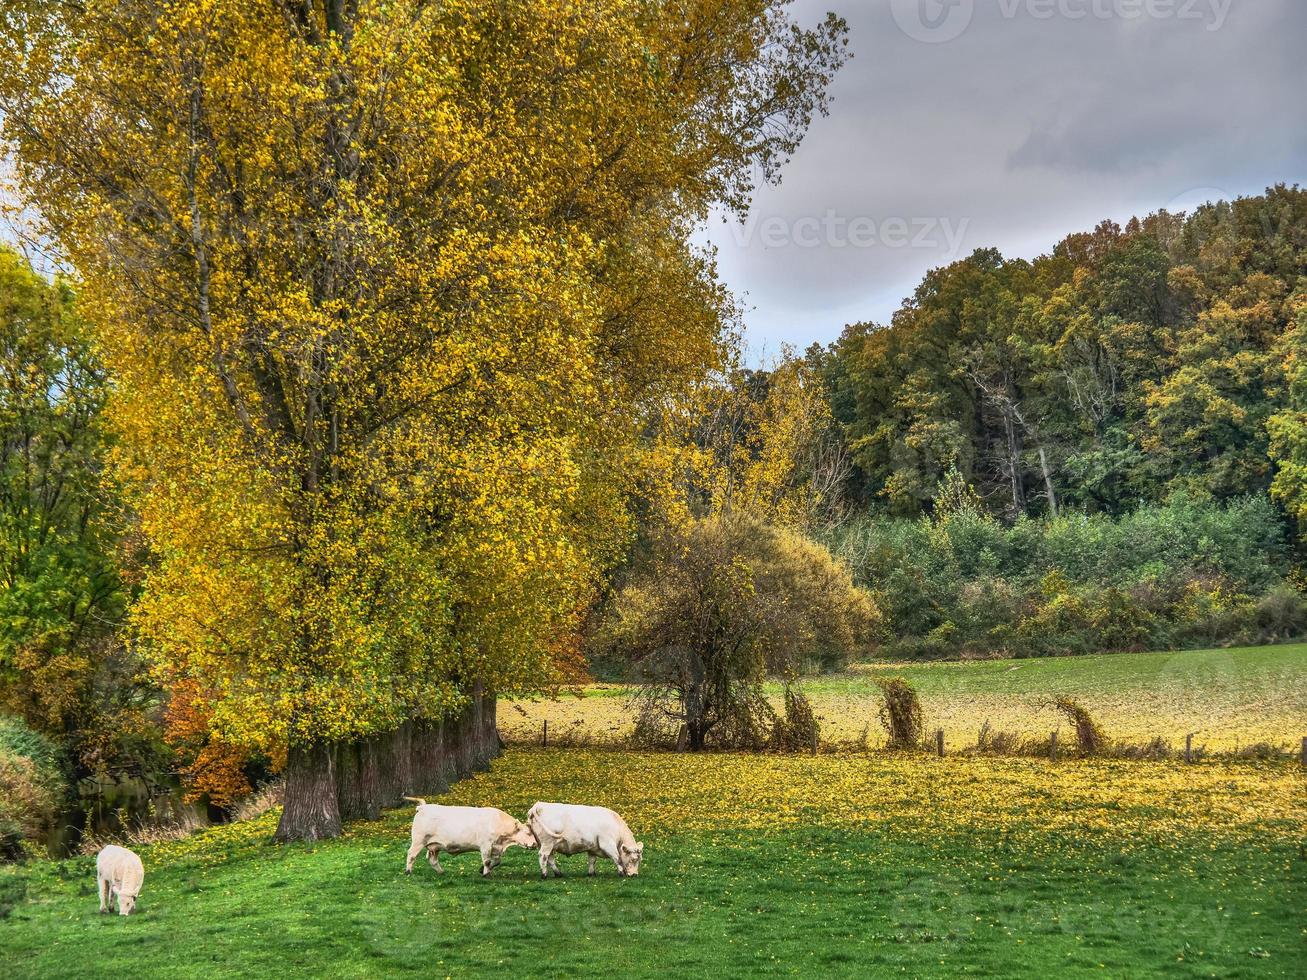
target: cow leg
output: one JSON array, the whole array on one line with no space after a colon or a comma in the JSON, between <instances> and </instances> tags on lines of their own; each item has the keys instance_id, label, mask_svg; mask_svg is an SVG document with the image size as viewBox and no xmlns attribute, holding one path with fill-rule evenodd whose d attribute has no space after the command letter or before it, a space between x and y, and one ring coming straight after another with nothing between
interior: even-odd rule
<instances>
[{"instance_id":1,"label":"cow leg","mask_svg":"<svg viewBox=\"0 0 1307 980\"><path fill-rule=\"evenodd\" d=\"M481 848L482 864L482 868L481 873L483 877L488 877L495 866L499 863L494 849L492 845L486 845Z\"/></svg>"},{"instance_id":2,"label":"cow leg","mask_svg":"<svg viewBox=\"0 0 1307 980\"><path fill-rule=\"evenodd\" d=\"M411 874L415 859L425 846L422 841L414 840L407 854L405 873Z\"/></svg>"},{"instance_id":3,"label":"cow leg","mask_svg":"<svg viewBox=\"0 0 1307 980\"><path fill-rule=\"evenodd\" d=\"M100 913L107 913L109 910L108 902L109 896L109 883L107 879L98 876L97 881L97 887L100 907L99 908Z\"/></svg>"},{"instance_id":4,"label":"cow leg","mask_svg":"<svg viewBox=\"0 0 1307 980\"><path fill-rule=\"evenodd\" d=\"M588 856L587 876L595 876L596 856L591 852Z\"/></svg>"},{"instance_id":5,"label":"cow leg","mask_svg":"<svg viewBox=\"0 0 1307 980\"><path fill-rule=\"evenodd\" d=\"M614 864L618 871L619 875L625 875L620 859L620 848L615 840L600 839L598 843L604 855L610 859Z\"/></svg>"},{"instance_id":6,"label":"cow leg","mask_svg":"<svg viewBox=\"0 0 1307 980\"><path fill-rule=\"evenodd\" d=\"M539 864L541 872L541 877L547 879L549 875L549 869L553 865L552 854L554 843L546 839L540 839L539 860Z\"/></svg>"},{"instance_id":7,"label":"cow leg","mask_svg":"<svg viewBox=\"0 0 1307 980\"><path fill-rule=\"evenodd\" d=\"M549 859L549 864L550 868L556 877L563 877L563 874L559 868L555 857L551 851Z\"/></svg>"},{"instance_id":8,"label":"cow leg","mask_svg":"<svg viewBox=\"0 0 1307 980\"><path fill-rule=\"evenodd\" d=\"M441 851L439 846L428 847L428 860L431 865L438 873L443 874L443 868L440 863L439 858Z\"/></svg>"}]
</instances>

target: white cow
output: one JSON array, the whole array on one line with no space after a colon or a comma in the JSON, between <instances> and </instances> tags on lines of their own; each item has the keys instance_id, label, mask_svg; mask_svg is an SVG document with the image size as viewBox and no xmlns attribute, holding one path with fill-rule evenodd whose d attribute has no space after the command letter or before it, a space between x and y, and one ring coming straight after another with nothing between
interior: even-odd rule
<instances>
[{"instance_id":1,"label":"white cow","mask_svg":"<svg viewBox=\"0 0 1307 980\"><path fill-rule=\"evenodd\" d=\"M539 844L539 859L542 877L548 877L550 871L561 876L553 855L557 853L565 855L585 853L589 856L587 874L594 875L596 858L601 855L611 859L622 876L637 876L639 871L644 845L636 840L623 818L612 810L604 807L538 802L528 811L528 823Z\"/></svg>"},{"instance_id":2,"label":"white cow","mask_svg":"<svg viewBox=\"0 0 1307 980\"><path fill-rule=\"evenodd\" d=\"M138 855L128 849L115 845L107 845L98 853L96 862L97 882L101 913L111 911L111 904L116 903L118 914L125 916L132 913L143 884L144 872L142 863Z\"/></svg>"},{"instance_id":3,"label":"white cow","mask_svg":"<svg viewBox=\"0 0 1307 980\"><path fill-rule=\"evenodd\" d=\"M514 845L530 848L538 846L531 829L503 811L492 807L465 807L428 804L423 799L404 797L417 805L412 827L411 846L407 854L406 873L411 873L415 858L425 847L430 865L439 873L444 873L439 860L440 853L456 854L479 850L482 858L482 876L488 876L493 868L499 865L502 855L507 848Z\"/></svg>"}]
</instances>

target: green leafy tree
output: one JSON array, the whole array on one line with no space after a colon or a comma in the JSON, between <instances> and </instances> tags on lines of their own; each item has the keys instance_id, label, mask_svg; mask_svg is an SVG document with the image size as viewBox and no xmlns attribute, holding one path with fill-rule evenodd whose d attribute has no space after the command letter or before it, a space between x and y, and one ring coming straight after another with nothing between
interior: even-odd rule
<instances>
[{"instance_id":1,"label":"green leafy tree","mask_svg":"<svg viewBox=\"0 0 1307 980\"><path fill-rule=\"evenodd\" d=\"M1226 500L1267 489L1273 476L1267 457L1267 420L1283 407L1284 388L1278 344L1293 320L1292 301L1307 265L1307 190L1280 185L1260 196L1205 205L1190 215L1160 213L1070 236L1034 261L1008 260L988 249L929 274L888 326L855 324L818 360L835 416L847 431L862 496L884 499L896 514L931 510L940 476L955 464L993 512L1010 520L1071 508L1120 514L1176 490Z\"/></svg>"},{"instance_id":2,"label":"green leafy tree","mask_svg":"<svg viewBox=\"0 0 1307 980\"><path fill-rule=\"evenodd\" d=\"M1287 391L1285 407L1267 421L1270 438L1269 454L1278 466L1271 491L1297 519L1300 526L1307 526L1307 297L1299 297L1297 304L1297 315L1294 327L1285 334L1278 348L1282 361Z\"/></svg>"},{"instance_id":3,"label":"green leafy tree","mask_svg":"<svg viewBox=\"0 0 1307 980\"><path fill-rule=\"evenodd\" d=\"M124 650L116 635L128 595L119 568L122 516L103 477L105 442L101 415L108 389L68 285L44 281L16 252L0 248L0 584L0 702L38 730L54 735L69 749L77 773L139 763L152 741L145 715L154 701L135 660Z\"/></svg>"}]
</instances>

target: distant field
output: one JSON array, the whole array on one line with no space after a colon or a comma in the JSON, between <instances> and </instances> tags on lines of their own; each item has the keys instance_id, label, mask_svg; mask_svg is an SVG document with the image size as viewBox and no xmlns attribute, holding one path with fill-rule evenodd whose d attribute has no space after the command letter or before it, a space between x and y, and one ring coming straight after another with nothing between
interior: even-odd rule
<instances>
[{"instance_id":1,"label":"distant field","mask_svg":"<svg viewBox=\"0 0 1307 980\"><path fill-rule=\"evenodd\" d=\"M858 740L864 730L872 747L884 740L877 718L880 703L876 677L905 676L920 692L928 729L943 728L950 748L973 744L981 724L1029 735L1044 735L1063 723L1047 702L1057 695L1071 695L1088 707L1111 738L1138 743L1159 735L1178 745L1192 732L1196 743L1221 752L1263 741L1291 748L1307 735L1307 644L1249 648L1031 659L912 664L860 664L841 674L807 679L803 686L823 719L824 737L832 741ZM633 723L624 687L598 684L585 690L583 696L500 704L499 728L509 742L539 742L546 718L553 736L600 743L619 743Z\"/></svg>"},{"instance_id":2,"label":"distant field","mask_svg":"<svg viewBox=\"0 0 1307 980\"><path fill-rule=\"evenodd\" d=\"M952 977L960 975L1043 977L1301 977L1302 917L1307 891L1299 848L1305 818L1302 776L1294 763L1204 762L1193 766L1137 761L934 758L927 755L685 756L583 749L510 749L489 772L456 785L440 802L497 805L521 816L536 798L604 803L621 810L647 848L641 876L622 881L609 864L587 879L581 857L562 858L563 879L540 881L535 854L513 849L491 880L480 879L476 854L446 858L443 878L420 861L412 877L402 873L411 808L351 826L343 839L311 845L273 845L276 814L141 850L148 874L136 917L97 915L92 858L0 868L0 898L18 903L0 923L0 961L7 978L381 976L629 977L786 975Z\"/></svg>"}]
</instances>

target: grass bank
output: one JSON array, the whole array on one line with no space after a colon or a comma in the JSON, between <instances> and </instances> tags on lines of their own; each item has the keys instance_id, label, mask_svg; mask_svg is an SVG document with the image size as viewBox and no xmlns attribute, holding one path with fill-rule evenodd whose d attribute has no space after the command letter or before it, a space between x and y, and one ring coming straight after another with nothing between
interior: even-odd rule
<instances>
[{"instance_id":1,"label":"grass bank","mask_svg":"<svg viewBox=\"0 0 1307 980\"><path fill-rule=\"evenodd\" d=\"M1143 762L842 756L673 756L590 750L511 750L487 773L457 785L445 802L494 803L520 814L537 798L603 802L622 810L648 849L640 878L621 880L609 869L588 880L582 858L563 859L567 878L542 882L532 853L511 850L493 879L480 880L474 855L450 859L443 879L422 864L411 878L402 873L409 809L351 828L344 839L313 845L272 845L274 815L144 850L148 878L138 917L98 916L91 859L40 863L0 873L0 892L26 895L0 924L7 977L391 975L469 976L504 971L529 978L587 971L634 976L739 975L748 972L909 975L1294 976L1303 964L1302 917L1307 895L1301 851L1304 776L1286 764L1206 763L1186 768Z\"/></svg>"}]
</instances>

